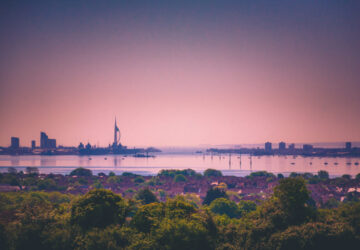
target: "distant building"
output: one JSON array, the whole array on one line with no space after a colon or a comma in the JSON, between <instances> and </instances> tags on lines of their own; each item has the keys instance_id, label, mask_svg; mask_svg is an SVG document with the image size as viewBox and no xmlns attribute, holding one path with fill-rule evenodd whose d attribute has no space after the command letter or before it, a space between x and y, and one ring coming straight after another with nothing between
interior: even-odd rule
<instances>
[{"instance_id":1,"label":"distant building","mask_svg":"<svg viewBox=\"0 0 360 250\"><path fill-rule=\"evenodd\" d=\"M31 148L34 149L36 148L36 142L37 141L33 140L31 142Z\"/></svg>"},{"instance_id":2,"label":"distant building","mask_svg":"<svg viewBox=\"0 0 360 250\"><path fill-rule=\"evenodd\" d=\"M20 141L18 137L11 137L11 148L15 149L19 148L20 144Z\"/></svg>"},{"instance_id":3,"label":"distant building","mask_svg":"<svg viewBox=\"0 0 360 250\"><path fill-rule=\"evenodd\" d=\"M352 146L351 142L346 142L345 144L346 150L351 150Z\"/></svg>"},{"instance_id":4,"label":"distant building","mask_svg":"<svg viewBox=\"0 0 360 250\"><path fill-rule=\"evenodd\" d=\"M56 148L56 139L49 139L46 133L42 132L41 131L40 138L40 146L42 149L55 148Z\"/></svg>"},{"instance_id":5,"label":"distant building","mask_svg":"<svg viewBox=\"0 0 360 250\"><path fill-rule=\"evenodd\" d=\"M313 150L313 145L308 144L304 144L303 146L303 150L308 152Z\"/></svg>"},{"instance_id":6,"label":"distant building","mask_svg":"<svg viewBox=\"0 0 360 250\"><path fill-rule=\"evenodd\" d=\"M81 150L85 148L83 143L81 141L78 147L79 150Z\"/></svg>"},{"instance_id":7,"label":"distant building","mask_svg":"<svg viewBox=\"0 0 360 250\"><path fill-rule=\"evenodd\" d=\"M294 150L295 148L295 144L293 143L291 144L290 144L288 148L290 149L288 150Z\"/></svg>"},{"instance_id":8,"label":"distant building","mask_svg":"<svg viewBox=\"0 0 360 250\"><path fill-rule=\"evenodd\" d=\"M279 145L279 150L282 151L286 149L286 143L284 142L280 142Z\"/></svg>"},{"instance_id":9,"label":"distant building","mask_svg":"<svg viewBox=\"0 0 360 250\"><path fill-rule=\"evenodd\" d=\"M268 142L266 142L265 145L265 151L269 151L267 152L272 151L272 143Z\"/></svg>"},{"instance_id":10,"label":"distant building","mask_svg":"<svg viewBox=\"0 0 360 250\"><path fill-rule=\"evenodd\" d=\"M56 148L56 139L48 139L47 144L47 148Z\"/></svg>"}]
</instances>

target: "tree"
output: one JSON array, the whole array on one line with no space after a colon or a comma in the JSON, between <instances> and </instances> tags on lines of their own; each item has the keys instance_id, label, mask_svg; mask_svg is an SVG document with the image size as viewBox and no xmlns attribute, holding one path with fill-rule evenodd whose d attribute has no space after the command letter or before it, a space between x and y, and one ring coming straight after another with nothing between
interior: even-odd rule
<instances>
[{"instance_id":1,"label":"tree","mask_svg":"<svg viewBox=\"0 0 360 250\"><path fill-rule=\"evenodd\" d=\"M37 167L26 167L26 173L29 175L37 176L39 173L39 171Z\"/></svg>"},{"instance_id":2,"label":"tree","mask_svg":"<svg viewBox=\"0 0 360 250\"><path fill-rule=\"evenodd\" d=\"M214 200L218 198L228 198L227 194L226 194L225 190L223 190L216 188L210 188L207 192L205 199L204 197L203 203L204 205L208 205Z\"/></svg>"},{"instance_id":3,"label":"tree","mask_svg":"<svg viewBox=\"0 0 360 250\"><path fill-rule=\"evenodd\" d=\"M307 190L305 182L303 178L287 178L279 181L279 185L276 186L274 192L274 196L278 198L283 208L287 209L292 210L303 207L310 197L310 192Z\"/></svg>"},{"instance_id":4,"label":"tree","mask_svg":"<svg viewBox=\"0 0 360 250\"><path fill-rule=\"evenodd\" d=\"M319 172L318 170L318 175L320 179L329 179L329 175L327 171L321 170Z\"/></svg>"},{"instance_id":5,"label":"tree","mask_svg":"<svg viewBox=\"0 0 360 250\"><path fill-rule=\"evenodd\" d=\"M154 228L158 226L161 221L165 216L165 207L164 203L152 203L140 207L136 213L131 221L131 225L132 225L138 230L141 232L148 233Z\"/></svg>"},{"instance_id":6,"label":"tree","mask_svg":"<svg viewBox=\"0 0 360 250\"><path fill-rule=\"evenodd\" d=\"M112 192L108 190L100 189L94 189L89 192L74 203L71 209L71 216L70 220L72 224L79 225L82 229L87 230L93 227L103 228L109 225L116 223L122 224L124 222L127 212L127 206L121 196L117 195Z\"/></svg>"},{"instance_id":7,"label":"tree","mask_svg":"<svg viewBox=\"0 0 360 250\"><path fill-rule=\"evenodd\" d=\"M187 180L185 176L181 174L177 174L174 178L174 182L185 182Z\"/></svg>"},{"instance_id":8,"label":"tree","mask_svg":"<svg viewBox=\"0 0 360 250\"><path fill-rule=\"evenodd\" d=\"M240 214L242 215L240 216L243 216L248 213L252 211L255 211L257 207L256 203L252 201L247 201L241 200L243 201L240 201L238 205Z\"/></svg>"},{"instance_id":9,"label":"tree","mask_svg":"<svg viewBox=\"0 0 360 250\"><path fill-rule=\"evenodd\" d=\"M206 177L220 177L222 176L222 172L218 170L212 169L207 169L205 170L203 175Z\"/></svg>"},{"instance_id":10,"label":"tree","mask_svg":"<svg viewBox=\"0 0 360 250\"><path fill-rule=\"evenodd\" d=\"M237 217L240 215L237 204L233 201L231 201L225 198L218 198L214 200L213 200L209 206L209 208L212 212L217 214L224 215L224 214L231 218Z\"/></svg>"},{"instance_id":11,"label":"tree","mask_svg":"<svg viewBox=\"0 0 360 250\"><path fill-rule=\"evenodd\" d=\"M150 190L148 188L144 188L144 189L139 190L135 197L135 199L139 200L143 204L149 204L154 202L158 202L158 200L154 193Z\"/></svg>"},{"instance_id":12,"label":"tree","mask_svg":"<svg viewBox=\"0 0 360 250\"><path fill-rule=\"evenodd\" d=\"M287 223L292 224L297 224L303 222L307 217L311 215L311 210L306 204L310 198L310 193L306 187L305 181L302 177L292 178L288 178L279 180L279 185L276 186L274 190L274 197L278 200L280 207L285 214Z\"/></svg>"},{"instance_id":13,"label":"tree","mask_svg":"<svg viewBox=\"0 0 360 250\"><path fill-rule=\"evenodd\" d=\"M135 183L141 183L145 182L144 178L141 176L137 176L134 180Z\"/></svg>"},{"instance_id":14,"label":"tree","mask_svg":"<svg viewBox=\"0 0 360 250\"><path fill-rule=\"evenodd\" d=\"M74 169L76 170L71 171L70 176L92 176L92 171L88 169L80 167L81 168Z\"/></svg>"}]
</instances>

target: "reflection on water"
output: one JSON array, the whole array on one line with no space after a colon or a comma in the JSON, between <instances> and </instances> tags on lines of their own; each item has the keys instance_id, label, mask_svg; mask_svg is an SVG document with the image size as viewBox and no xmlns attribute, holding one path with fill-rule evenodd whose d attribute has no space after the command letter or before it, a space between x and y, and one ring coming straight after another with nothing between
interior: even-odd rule
<instances>
[{"instance_id":1,"label":"reflection on water","mask_svg":"<svg viewBox=\"0 0 360 250\"><path fill-rule=\"evenodd\" d=\"M201 172L208 168L212 168L220 170L226 175L244 176L254 171L260 171L264 170L270 172L288 174L292 172L308 172L315 173L320 170L327 170L331 176L339 176L345 174L349 174L353 176L360 173L359 158L335 158L319 157L267 156L256 157L248 155L219 155L216 159L214 155L182 154L161 154L153 158L138 158L127 156L116 155L96 156L76 156L72 155L64 156L41 156L37 155L27 156L16 156L0 155L0 171L5 172L9 166L22 170L29 166L38 167L41 173L58 173L67 174L73 169L77 167L83 167L90 168L94 173L114 171L116 173L121 173L125 171L129 171L141 174L156 174L162 169L180 169L191 168L199 172Z\"/></svg>"}]
</instances>

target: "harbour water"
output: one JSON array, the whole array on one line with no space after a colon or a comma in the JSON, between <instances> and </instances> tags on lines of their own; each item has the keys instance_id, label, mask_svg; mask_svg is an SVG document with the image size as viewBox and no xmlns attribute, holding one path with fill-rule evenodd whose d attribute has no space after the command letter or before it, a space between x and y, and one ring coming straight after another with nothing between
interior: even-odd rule
<instances>
[{"instance_id":1,"label":"harbour water","mask_svg":"<svg viewBox=\"0 0 360 250\"><path fill-rule=\"evenodd\" d=\"M163 153L155 155L157 157L139 158L130 156L112 155L90 156L64 155L49 156L31 155L12 156L10 155L0 155L0 172L6 172L9 167L15 167L18 171L24 170L28 167L37 167L41 173L54 173L67 174L77 167L83 167L91 169L95 175L101 172L108 173L112 171L118 174L125 172L131 172L143 175L155 175L162 169L182 169L191 168L198 172L202 172L209 168L217 169L222 171L224 175L244 176L256 171L267 171L275 174L280 173L288 175L292 172L303 172L316 173L320 170L327 170L332 177L348 174L354 176L360 172L360 158L303 157L301 156L258 156L240 155L221 155L185 154L169 154Z\"/></svg>"}]
</instances>

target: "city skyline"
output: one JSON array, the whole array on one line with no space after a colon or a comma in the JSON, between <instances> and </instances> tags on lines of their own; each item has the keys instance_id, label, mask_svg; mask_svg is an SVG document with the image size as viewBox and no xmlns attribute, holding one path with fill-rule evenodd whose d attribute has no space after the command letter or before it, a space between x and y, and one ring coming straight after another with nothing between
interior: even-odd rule
<instances>
[{"instance_id":1,"label":"city skyline","mask_svg":"<svg viewBox=\"0 0 360 250\"><path fill-rule=\"evenodd\" d=\"M94 1L71 3L52 1L21 2L5 1L1 3L0 34L0 146L9 146L12 135L21 138L20 144L30 146L33 139L39 145L39 132L44 131L60 145L71 146L84 142L106 146L114 140L113 123L116 115L123 144L131 146L184 146L263 143L267 141L297 143L360 141L360 71L360 2L314 1L299 1L212 1L150 2L112 1L105 3Z\"/></svg>"}]
</instances>

